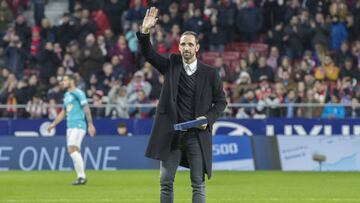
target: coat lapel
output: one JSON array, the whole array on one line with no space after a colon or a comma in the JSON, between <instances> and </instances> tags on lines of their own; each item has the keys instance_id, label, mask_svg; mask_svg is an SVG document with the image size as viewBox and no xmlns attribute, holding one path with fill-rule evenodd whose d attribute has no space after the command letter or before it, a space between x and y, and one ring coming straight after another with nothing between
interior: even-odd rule
<instances>
[{"instance_id":1,"label":"coat lapel","mask_svg":"<svg viewBox=\"0 0 360 203\"><path fill-rule=\"evenodd\" d=\"M174 94L174 98L177 98L178 88L178 84L180 76L181 70L183 67L182 63L178 63L178 62L174 64L174 68L173 79L174 82L172 88L173 88L172 90Z\"/></svg>"},{"instance_id":2,"label":"coat lapel","mask_svg":"<svg viewBox=\"0 0 360 203\"><path fill-rule=\"evenodd\" d=\"M195 116L199 116L198 114L199 106L201 105L200 102L201 96L204 89L205 82L206 78L206 74L205 69L202 64L198 61L197 73L196 78L196 82L195 99Z\"/></svg>"}]
</instances>

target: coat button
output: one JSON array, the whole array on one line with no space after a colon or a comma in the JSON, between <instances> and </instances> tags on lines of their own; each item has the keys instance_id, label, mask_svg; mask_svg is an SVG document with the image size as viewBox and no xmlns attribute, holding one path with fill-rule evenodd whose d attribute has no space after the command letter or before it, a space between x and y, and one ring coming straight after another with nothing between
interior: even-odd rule
<instances>
[{"instance_id":1,"label":"coat button","mask_svg":"<svg viewBox=\"0 0 360 203\"><path fill-rule=\"evenodd\" d=\"M176 102L176 100L177 99L173 98L173 102Z\"/></svg>"}]
</instances>

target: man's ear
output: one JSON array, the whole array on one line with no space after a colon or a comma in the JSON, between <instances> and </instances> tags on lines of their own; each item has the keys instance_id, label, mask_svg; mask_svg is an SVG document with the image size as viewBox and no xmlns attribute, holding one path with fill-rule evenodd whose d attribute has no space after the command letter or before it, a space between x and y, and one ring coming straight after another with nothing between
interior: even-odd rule
<instances>
[{"instance_id":1,"label":"man's ear","mask_svg":"<svg viewBox=\"0 0 360 203\"><path fill-rule=\"evenodd\" d=\"M198 43L196 46L196 52L198 52L200 48L200 44Z\"/></svg>"}]
</instances>

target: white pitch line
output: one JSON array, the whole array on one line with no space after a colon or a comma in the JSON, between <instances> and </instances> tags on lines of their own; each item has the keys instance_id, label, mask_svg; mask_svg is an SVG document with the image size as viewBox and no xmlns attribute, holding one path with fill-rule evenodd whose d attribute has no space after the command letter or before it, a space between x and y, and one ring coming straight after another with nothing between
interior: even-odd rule
<instances>
[{"instance_id":1,"label":"white pitch line","mask_svg":"<svg viewBox=\"0 0 360 203\"><path fill-rule=\"evenodd\" d=\"M225 199L219 199L215 200L207 199L207 201L226 202L252 201L253 201L275 202L280 201L293 201L316 202L325 202L323 201L330 202L359 202L359 199L353 198L318 198L229 198ZM137 202L156 201L160 200L158 198L154 199L144 198L145 199L133 198L129 199L41 199L37 200L31 199L18 199L0 200L0 202L10 202L8 203L15 202L119 202L126 201ZM191 199L190 198L186 199L186 198L183 199L175 198L176 201L191 201Z\"/></svg>"}]
</instances>

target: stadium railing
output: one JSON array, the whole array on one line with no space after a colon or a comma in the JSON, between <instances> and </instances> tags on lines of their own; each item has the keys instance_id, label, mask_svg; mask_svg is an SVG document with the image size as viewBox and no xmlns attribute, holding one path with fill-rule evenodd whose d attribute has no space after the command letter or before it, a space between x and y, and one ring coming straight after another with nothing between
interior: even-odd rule
<instances>
[{"instance_id":1,"label":"stadium railing","mask_svg":"<svg viewBox=\"0 0 360 203\"><path fill-rule=\"evenodd\" d=\"M274 104L263 102L265 103L229 103L227 106L227 111L226 109L222 117L235 117L232 115L238 111L247 108L254 108L263 115L267 117L271 117L271 112L275 110L279 110L286 111L287 108L295 108L293 109L302 108L306 108L310 115L315 109L322 110L325 106L332 107L337 107L352 108L350 107L360 108L360 104L343 104L321 103L294 103L288 104L282 103L278 104ZM27 104L18 104L14 105L0 104L0 118L14 118L12 119L23 118L19 114L19 112L26 112ZM155 109L157 105L153 103L147 104L128 104L126 108L148 108ZM89 103L90 109L102 108L106 109L107 108L115 108L119 106L116 104L104 104L99 106L95 106ZM3 116L5 112L11 110L11 116ZM50 107L46 104L42 107L47 109ZM64 106L60 105L56 105L56 108L61 108ZM230 110L231 114L227 114Z\"/></svg>"}]
</instances>

